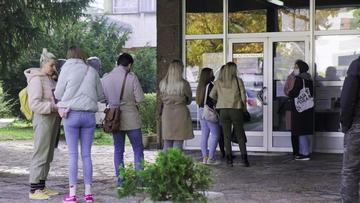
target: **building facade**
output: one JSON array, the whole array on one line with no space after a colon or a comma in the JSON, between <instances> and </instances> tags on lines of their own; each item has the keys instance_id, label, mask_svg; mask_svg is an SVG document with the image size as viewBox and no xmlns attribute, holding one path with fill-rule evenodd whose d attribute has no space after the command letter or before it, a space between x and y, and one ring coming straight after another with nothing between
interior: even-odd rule
<instances>
[{"instance_id":1,"label":"building facade","mask_svg":"<svg viewBox=\"0 0 360 203\"><path fill-rule=\"evenodd\" d=\"M248 138L247 146L250 151L291 151L290 128L287 124L287 99L283 92L284 84L288 74L292 71L295 60L302 59L310 65L310 72L314 78L315 106L314 121L313 150L319 152L341 153L343 148L343 134L340 129L339 119L340 111L340 93L349 63L360 55L360 1L348 0L280 0L211 0L207 1L199 0L182 0L178 1L164 0L158 0L158 38L162 37L162 42L158 42L158 78L162 76L166 70L168 62L173 58L182 58L186 67L186 77L192 85L195 94L199 71L204 67L210 67L217 73L222 64L233 60L238 66L239 76L244 80L247 91L248 101L248 110L252 116L251 122L245 124L246 133ZM193 117L195 136L193 140L186 141L185 148L199 148L200 138L200 126L194 101L189 107ZM234 151L239 149L234 145Z\"/></svg>"},{"instance_id":2,"label":"building facade","mask_svg":"<svg viewBox=\"0 0 360 203\"><path fill-rule=\"evenodd\" d=\"M118 24L131 31L130 38L126 43L124 47L127 48L136 48L148 46L152 47L156 47L156 0L104 0L104 11L106 15L110 21Z\"/></svg>"}]
</instances>

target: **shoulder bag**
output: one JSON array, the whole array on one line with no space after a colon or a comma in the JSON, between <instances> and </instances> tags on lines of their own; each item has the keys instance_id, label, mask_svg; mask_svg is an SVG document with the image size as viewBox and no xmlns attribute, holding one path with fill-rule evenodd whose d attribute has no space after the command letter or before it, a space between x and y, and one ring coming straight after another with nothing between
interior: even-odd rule
<instances>
[{"instance_id":1,"label":"shoulder bag","mask_svg":"<svg viewBox=\"0 0 360 203\"><path fill-rule=\"evenodd\" d=\"M251 118L250 114L247 109L245 109L245 104L243 104L244 107L243 112L242 110L243 116L243 120L244 122L248 122L252 119ZM240 86L238 81L238 77L236 80L238 88L240 95L241 97L241 91ZM242 100L240 101L243 103Z\"/></svg>"},{"instance_id":2,"label":"shoulder bag","mask_svg":"<svg viewBox=\"0 0 360 203\"><path fill-rule=\"evenodd\" d=\"M305 86L305 82L303 78L303 87L300 91L298 96L294 99L296 110L300 113L313 107L314 107L314 103L313 98L310 93L310 89L306 87Z\"/></svg>"},{"instance_id":3,"label":"shoulder bag","mask_svg":"<svg viewBox=\"0 0 360 203\"><path fill-rule=\"evenodd\" d=\"M104 112L105 113L105 117L103 121L103 128L104 132L109 133L115 133L120 131L121 122L120 115L121 115L120 104L119 106L111 107L111 106L106 108ZM120 103L123 98L124 91L128 72L126 72L124 80L122 84L122 86L120 94Z\"/></svg>"},{"instance_id":4,"label":"shoulder bag","mask_svg":"<svg viewBox=\"0 0 360 203\"><path fill-rule=\"evenodd\" d=\"M202 116L203 119L210 122L217 122L219 121L219 117L217 111L212 108L207 105L207 101L209 85L210 85L209 83L206 87L206 89L204 99L204 108Z\"/></svg>"}]
</instances>

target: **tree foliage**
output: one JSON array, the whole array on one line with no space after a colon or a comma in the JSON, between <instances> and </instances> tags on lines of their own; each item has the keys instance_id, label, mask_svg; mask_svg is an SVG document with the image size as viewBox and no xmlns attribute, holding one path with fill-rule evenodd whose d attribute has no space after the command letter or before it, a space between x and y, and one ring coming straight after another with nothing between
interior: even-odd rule
<instances>
[{"instance_id":1,"label":"tree foliage","mask_svg":"<svg viewBox=\"0 0 360 203\"><path fill-rule=\"evenodd\" d=\"M149 93L156 92L156 50L150 47L146 47L144 48L139 49L134 53L135 57L134 63L132 69L139 79L141 85L145 93Z\"/></svg>"},{"instance_id":2,"label":"tree foliage","mask_svg":"<svg viewBox=\"0 0 360 203\"><path fill-rule=\"evenodd\" d=\"M103 71L106 72L112 69L115 65L116 57L122 50L124 44L128 37L129 32L115 24L109 23L105 17L92 18L81 13L91 0L68 1L64 3L53 3L49 0L43 0L35 1L5 0L5 4L0 4L0 38L2 43L0 43L0 64L1 72L0 79L3 83L3 88L7 92L6 99L9 100L17 101L19 91L26 86L26 80L23 71L30 67L39 67L39 59L42 48L45 47L58 58L65 58L66 51L70 45L78 45L85 51L88 56L98 56L102 61ZM14 114L19 115L19 104L16 101L13 109Z\"/></svg>"},{"instance_id":3,"label":"tree foliage","mask_svg":"<svg viewBox=\"0 0 360 203\"><path fill-rule=\"evenodd\" d=\"M12 64L17 62L23 53L23 51L37 45L41 40L45 36L52 32L53 28L60 23L67 20L76 20L83 15L82 11L88 4L91 0L84 0L70 1L62 3L53 3L53 1L47 0L2 0L0 3L0 36L1 40L0 47L0 67L2 71L11 69Z\"/></svg>"}]
</instances>

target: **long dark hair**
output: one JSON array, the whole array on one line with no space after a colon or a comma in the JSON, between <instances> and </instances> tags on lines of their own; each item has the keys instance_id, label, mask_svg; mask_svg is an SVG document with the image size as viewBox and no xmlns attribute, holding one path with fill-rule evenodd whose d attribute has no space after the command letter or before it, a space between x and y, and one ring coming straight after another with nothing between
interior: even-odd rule
<instances>
[{"instance_id":1,"label":"long dark hair","mask_svg":"<svg viewBox=\"0 0 360 203\"><path fill-rule=\"evenodd\" d=\"M213 70L207 67L206 67L201 70L199 81L197 88L196 97L196 103L201 106L203 105L205 94L206 89L206 85L214 79L214 77Z\"/></svg>"}]
</instances>

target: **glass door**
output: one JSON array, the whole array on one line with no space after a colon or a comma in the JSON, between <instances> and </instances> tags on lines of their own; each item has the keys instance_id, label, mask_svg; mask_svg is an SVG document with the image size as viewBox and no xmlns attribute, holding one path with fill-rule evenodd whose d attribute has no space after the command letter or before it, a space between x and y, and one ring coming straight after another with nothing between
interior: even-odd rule
<instances>
[{"instance_id":1,"label":"glass door","mask_svg":"<svg viewBox=\"0 0 360 203\"><path fill-rule=\"evenodd\" d=\"M251 39L241 40L235 39L237 40L230 40L229 53L229 61L233 61L237 64L239 77L244 81L247 97L247 106L248 110L251 115L251 121L244 124L247 137L247 146L249 151L267 151L267 111L268 113L267 104L267 86L266 86L268 79L267 63L268 59L267 54L267 43L266 39ZM236 144L232 148L237 149Z\"/></svg>"},{"instance_id":2,"label":"glass door","mask_svg":"<svg viewBox=\"0 0 360 203\"><path fill-rule=\"evenodd\" d=\"M291 151L291 143L288 107L289 103L288 99L284 93L284 85L288 75L290 74L293 68L294 62L299 59L309 62L309 44L307 37L292 37L290 38L283 38L279 39L275 38L233 39L229 40L229 56L228 60L236 63L238 67L238 74L243 80L245 85L247 96L247 106L248 110L251 115L251 121L244 124L248 142L247 146L250 151ZM234 151L238 148L233 145Z\"/></svg>"},{"instance_id":3,"label":"glass door","mask_svg":"<svg viewBox=\"0 0 360 203\"><path fill-rule=\"evenodd\" d=\"M269 104L269 115L271 115L268 120L269 134L268 151L291 151L291 124L290 103L289 99L284 92L284 87L287 77L292 71L295 61L299 59L308 63L309 67L311 67L309 63L309 42L307 37L292 37L290 38L270 38L269 41L270 60L271 70L271 84L269 84ZM308 73L313 73L310 69Z\"/></svg>"}]
</instances>

